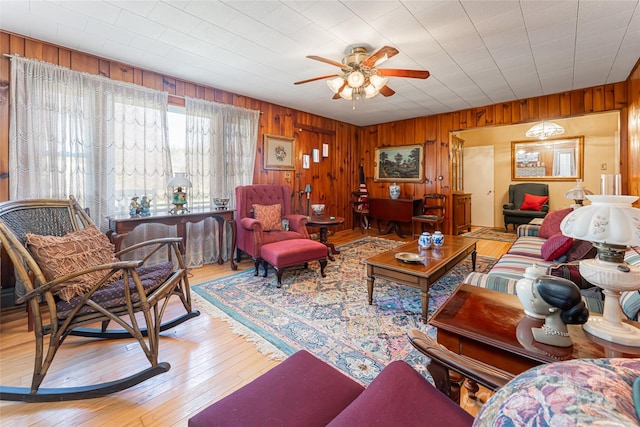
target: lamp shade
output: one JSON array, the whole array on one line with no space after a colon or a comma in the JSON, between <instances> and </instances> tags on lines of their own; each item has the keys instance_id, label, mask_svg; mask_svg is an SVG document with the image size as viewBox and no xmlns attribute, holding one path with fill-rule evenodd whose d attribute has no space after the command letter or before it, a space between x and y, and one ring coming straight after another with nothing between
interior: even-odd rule
<instances>
[{"instance_id":1,"label":"lamp shade","mask_svg":"<svg viewBox=\"0 0 640 427\"><path fill-rule=\"evenodd\" d=\"M189 188L192 186L192 183L186 178L185 173L175 173L175 176L169 180L167 184L169 187L176 188L178 187Z\"/></svg>"},{"instance_id":2,"label":"lamp shade","mask_svg":"<svg viewBox=\"0 0 640 427\"><path fill-rule=\"evenodd\" d=\"M565 198L573 200L580 204L582 200L586 199L586 195L593 195L593 192L585 188L583 183L581 179L576 179L576 186L571 189L565 193Z\"/></svg>"},{"instance_id":3,"label":"lamp shade","mask_svg":"<svg viewBox=\"0 0 640 427\"><path fill-rule=\"evenodd\" d=\"M612 245L632 247L640 245L640 209L634 208L631 204L639 198L635 196L589 195L585 196L592 204L573 211L562 220L560 228L565 236L597 243L604 243Z\"/></svg>"},{"instance_id":4,"label":"lamp shade","mask_svg":"<svg viewBox=\"0 0 640 427\"><path fill-rule=\"evenodd\" d=\"M310 184L306 184L304 191L306 193L310 193L312 192L312 188Z\"/></svg>"},{"instance_id":5,"label":"lamp shade","mask_svg":"<svg viewBox=\"0 0 640 427\"><path fill-rule=\"evenodd\" d=\"M341 77L337 77L327 81L327 84L330 89L333 93L338 93L342 87L345 83L345 80Z\"/></svg>"},{"instance_id":6,"label":"lamp shade","mask_svg":"<svg viewBox=\"0 0 640 427\"><path fill-rule=\"evenodd\" d=\"M544 121L537 124L532 127L525 133L526 137L530 137L537 138L543 140L555 136L563 134L566 130L561 126L556 124L548 121Z\"/></svg>"}]
</instances>

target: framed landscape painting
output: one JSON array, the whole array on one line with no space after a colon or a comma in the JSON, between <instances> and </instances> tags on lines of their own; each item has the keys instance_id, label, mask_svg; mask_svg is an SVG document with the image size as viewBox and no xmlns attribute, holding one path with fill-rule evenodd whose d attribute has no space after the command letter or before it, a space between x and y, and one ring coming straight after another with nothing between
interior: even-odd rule
<instances>
[{"instance_id":1,"label":"framed landscape painting","mask_svg":"<svg viewBox=\"0 0 640 427\"><path fill-rule=\"evenodd\" d=\"M277 170L295 170L295 138L265 134L263 142L263 147L264 169Z\"/></svg>"},{"instance_id":2,"label":"framed landscape painting","mask_svg":"<svg viewBox=\"0 0 640 427\"><path fill-rule=\"evenodd\" d=\"M375 161L374 165L375 169L374 182L423 182L424 178L424 146L420 144L412 145L376 147L375 152Z\"/></svg>"}]
</instances>

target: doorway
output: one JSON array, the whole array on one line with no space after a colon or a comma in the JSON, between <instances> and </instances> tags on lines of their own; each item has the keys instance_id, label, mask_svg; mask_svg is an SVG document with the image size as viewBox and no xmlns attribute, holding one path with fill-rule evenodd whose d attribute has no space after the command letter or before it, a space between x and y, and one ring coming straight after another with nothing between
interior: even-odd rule
<instances>
[{"instance_id":1,"label":"doorway","mask_svg":"<svg viewBox=\"0 0 640 427\"><path fill-rule=\"evenodd\" d=\"M463 170L464 184L464 192L472 194L471 224L475 226L491 227L495 227L494 216L494 146L476 146L474 147L464 147L464 154Z\"/></svg>"}]
</instances>

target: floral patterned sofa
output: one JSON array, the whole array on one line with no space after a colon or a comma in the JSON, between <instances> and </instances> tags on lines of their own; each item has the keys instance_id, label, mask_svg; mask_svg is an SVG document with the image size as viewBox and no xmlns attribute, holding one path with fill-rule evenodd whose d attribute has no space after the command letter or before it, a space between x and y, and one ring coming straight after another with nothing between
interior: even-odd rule
<instances>
[{"instance_id":1,"label":"floral patterned sofa","mask_svg":"<svg viewBox=\"0 0 640 427\"><path fill-rule=\"evenodd\" d=\"M474 426L585 426L589 425L616 426L635 426L640 424L634 403L634 383L640 374L640 359L619 359L581 359L542 365L528 370L516 377L500 389L483 405L474 421Z\"/></svg>"},{"instance_id":2,"label":"floral patterned sofa","mask_svg":"<svg viewBox=\"0 0 640 427\"><path fill-rule=\"evenodd\" d=\"M596 254L595 248L588 242L571 239L561 235L560 228L560 223L572 208L561 210L550 212L540 225L529 224L521 225L517 228L518 237L507 253L501 257L488 273L471 272L465 279L464 283L470 284L508 293L515 294L515 286L518 280L522 278L526 269L535 263L540 268L548 274L570 279L580 287L586 303L590 311L596 313L603 313L603 298L601 290L581 277L578 270L579 260L587 258L593 258ZM628 318L634 320L640 320L640 294L637 290L632 292L624 292L621 298L621 304L623 311ZM626 252L625 261L632 265L640 266L640 253L633 249Z\"/></svg>"}]
</instances>

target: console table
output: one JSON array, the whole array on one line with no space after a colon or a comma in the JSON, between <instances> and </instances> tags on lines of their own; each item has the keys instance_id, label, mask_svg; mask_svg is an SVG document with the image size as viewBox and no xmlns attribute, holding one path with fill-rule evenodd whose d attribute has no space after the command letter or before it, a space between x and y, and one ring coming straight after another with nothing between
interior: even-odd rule
<instances>
[{"instance_id":1,"label":"console table","mask_svg":"<svg viewBox=\"0 0 640 427\"><path fill-rule=\"evenodd\" d=\"M400 223L410 223L413 216L421 214L422 203L422 199L400 199L378 198L368 198L369 208L369 216L376 219L378 227L379 234L387 234L394 230L399 237L404 237L402 231ZM381 231L380 224L380 220L390 222L384 231Z\"/></svg>"},{"instance_id":2,"label":"console table","mask_svg":"<svg viewBox=\"0 0 640 427\"><path fill-rule=\"evenodd\" d=\"M142 216L132 217L127 214L108 216L109 226L109 230L107 234L114 245L116 252L120 250L122 240L139 225L152 223L157 224L162 224L170 226L176 226L177 236L183 239L181 250L184 256L187 242L186 223L196 223L204 220L208 218L213 218L219 224L218 247L218 264L223 264L222 254L224 225L228 223L231 225L231 240L232 244L230 256L230 263L233 270L237 270L237 265L234 260L234 256L236 241L236 226L233 210L208 210L177 214L153 214L149 216Z\"/></svg>"}]
</instances>

